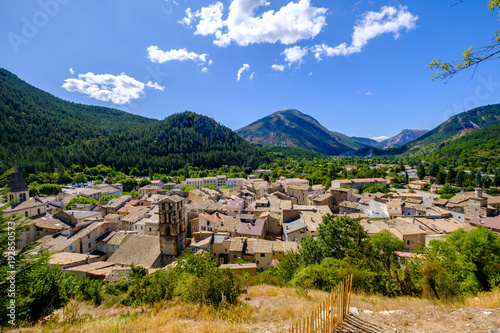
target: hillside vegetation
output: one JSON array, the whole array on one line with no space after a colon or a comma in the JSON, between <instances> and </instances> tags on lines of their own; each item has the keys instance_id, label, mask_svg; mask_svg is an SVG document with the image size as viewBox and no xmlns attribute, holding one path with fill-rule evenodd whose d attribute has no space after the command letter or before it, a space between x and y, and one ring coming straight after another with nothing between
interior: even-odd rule
<instances>
[{"instance_id":1,"label":"hillside vegetation","mask_svg":"<svg viewBox=\"0 0 500 333\"><path fill-rule=\"evenodd\" d=\"M479 156L489 158L500 158L500 124L474 131L468 134L446 142L442 148L438 149L435 153L435 157L446 158L456 157L461 158L467 158L473 156Z\"/></svg>"},{"instance_id":2,"label":"hillside vegetation","mask_svg":"<svg viewBox=\"0 0 500 333\"><path fill-rule=\"evenodd\" d=\"M12 166L14 156L25 173L43 171L63 170L73 164L80 164L92 166L103 164L122 169L136 167L142 170L150 168L154 171L165 172L188 165L213 168L225 165L251 166L255 167L265 158L265 154L259 151L228 128L207 117L190 112L175 114L161 121L147 118L108 108L71 103L60 99L30 85L4 69L0 69L0 170Z\"/></svg>"},{"instance_id":3,"label":"hillside vegetation","mask_svg":"<svg viewBox=\"0 0 500 333\"><path fill-rule=\"evenodd\" d=\"M449 139L463 131L469 129L480 129L495 125L500 123L500 104L493 105L489 105L476 108L470 110L459 114L452 117L418 139L403 146L404 150L416 153L426 145L433 143L439 143Z\"/></svg>"}]
</instances>

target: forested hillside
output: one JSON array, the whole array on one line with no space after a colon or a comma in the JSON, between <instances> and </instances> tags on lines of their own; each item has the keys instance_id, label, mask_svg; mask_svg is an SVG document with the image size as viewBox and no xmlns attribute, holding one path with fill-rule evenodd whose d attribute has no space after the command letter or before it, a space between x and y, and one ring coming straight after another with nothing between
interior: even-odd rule
<instances>
[{"instance_id":1,"label":"forested hillside","mask_svg":"<svg viewBox=\"0 0 500 333\"><path fill-rule=\"evenodd\" d=\"M12 166L15 157L25 173L44 171L61 170L73 164L91 165L104 164L120 169L136 167L142 170L150 168L154 171L167 171L180 168L187 164L202 167L216 168L222 165L257 166L265 156L264 154L230 130L207 117L190 112L175 114L161 121L147 118L108 108L78 104L64 101L30 85L8 71L0 68L0 171Z\"/></svg>"},{"instance_id":2,"label":"forested hillside","mask_svg":"<svg viewBox=\"0 0 500 333\"><path fill-rule=\"evenodd\" d=\"M467 158L472 156L476 156L490 158L500 158L500 124L499 124L482 129L477 130L448 142L441 148L435 152L436 157L445 158L457 157L460 158Z\"/></svg>"}]
</instances>

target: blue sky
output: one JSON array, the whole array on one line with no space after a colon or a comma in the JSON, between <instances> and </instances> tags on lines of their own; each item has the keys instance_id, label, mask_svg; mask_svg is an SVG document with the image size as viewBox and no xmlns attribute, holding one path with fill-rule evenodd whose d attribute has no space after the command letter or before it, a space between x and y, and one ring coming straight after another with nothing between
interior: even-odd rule
<instances>
[{"instance_id":1,"label":"blue sky","mask_svg":"<svg viewBox=\"0 0 500 333\"><path fill-rule=\"evenodd\" d=\"M454 7L455 0L425 1L233 0L208 1L204 0L94 1L59 0L19 1L7 0L0 3L0 66L11 71L29 83L58 97L74 102L112 107L152 118L162 119L173 113L189 110L206 115L233 129L238 129L277 110L294 108L312 116L329 129L352 136L376 137L397 135L403 128L431 129L452 115L479 105L498 103L500 94L500 75L497 62L484 63L475 71L464 72L446 83L428 81L433 73L424 66L439 55L445 60L457 60L466 46L487 46L498 26L498 13L486 10L487 1L467 1Z\"/></svg>"}]
</instances>

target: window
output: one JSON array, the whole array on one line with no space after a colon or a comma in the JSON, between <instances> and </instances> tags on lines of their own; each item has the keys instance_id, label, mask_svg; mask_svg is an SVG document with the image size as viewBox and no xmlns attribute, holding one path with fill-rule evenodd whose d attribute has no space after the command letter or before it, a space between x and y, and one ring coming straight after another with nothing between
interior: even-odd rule
<instances>
[{"instance_id":1,"label":"window","mask_svg":"<svg viewBox=\"0 0 500 333\"><path fill-rule=\"evenodd\" d=\"M89 243L88 246L89 250L91 247L91 243Z\"/></svg>"},{"instance_id":2,"label":"window","mask_svg":"<svg viewBox=\"0 0 500 333\"><path fill-rule=\"evenodd\" d=\"M26 210L25 214L25 217L28 217L28 212Z\"/></svg>"},{"instance_id":3,"label":"window","mask_svg":"<svg viewBox=\"0 0 500 333\"><path fill-rule=\"evenodd\" d=\"M116 250L116 245L114 245L112 246L113 250Z\"/></svg>"},{"instance_id":4,"label":"window","mask_svg":"<svg viewBox=\"0 0 500 333\"><path fill-rule=\"evenodd\" d=\"M265 257L265 253L261 253L260 256L261 257Z\"/></svg>"},{"instance_id":5,"label":"window","mask_svg":"<svg viewBox=\"0 0 500 333\"><path fill-rule=\"evenodd\" d=\"M152 230L151 226L150 228L149 226L149 232L153 231Z\"/></svg>"},{"instance_id":6,"label":"window","mask_svg":"<svg viewBox=\"0 0 500 333\"><path fill-rule=\"evenodd\" d=\"M143 230L143 226L141 226L141 230Z\"/></svg>"},{"instance_id":7,"label":"window","mask_svg":"<svg viewBox=\"0 0 500 333\"><path fill-rule=\"evenodd\" d=\"M256 261L256 264L259 264L259 261Z\"/></svg>"},{"instance_id":8,"label":"window","mask_svg":"<svg viewBox=\"0 0 500 333\"><path fill-rule=\"evenodd\" d=\"M406 241L407 245L410 245L410 240L408 240Z\"/></svg>"},{"instance_id":9,"label":"window","mask_svg":"<svg viewBox=\"0 0 500 333\"><path fill-rule=\"evenodd\" d=\"M70 245L69 248L70 251L72 251L74 247L72 246L74 245Z\"/></svg>"}]
</instances>

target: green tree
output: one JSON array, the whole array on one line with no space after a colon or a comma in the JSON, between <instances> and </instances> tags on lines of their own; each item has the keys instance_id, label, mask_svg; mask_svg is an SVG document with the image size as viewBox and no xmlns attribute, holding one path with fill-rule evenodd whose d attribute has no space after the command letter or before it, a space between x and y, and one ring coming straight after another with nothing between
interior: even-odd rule
<instances>
[{"instance_id":1,"label":"green tree","mask_svg":"<svg viewBox=\"0 0 500 333\"><path fill-rule=\"evenodd\" d=\"M62 187L56 184L43 184L38 187L38 189L39 193L45 195L50 196L54 196L62 192Z\"/></svg>"},{"instance_id":2,"label":"green tree","mask_svg":"<svg viewBox=\"0 0 500 333\"><path fill-rule=\"evenodd\" d=\"M423 164L421 162L417 167L417 175L420 180L423 180L425 178L426 174L426 170Z\"/></svg>"},{"instance_id":3,"label":"green tree","mask_svg":"<svg viewBox=\"0 0 500 333\"><path fill-rule=\"evenodd\" d=\"M439 165L436 163L431 163L429 167L429 175L433 177L436 177L439 171Z\"/></svg>"},{"instance_id":4,"label":"green tree","mask_svg":"<svg viewBox=\"0 0 500 333\"><path fill-rule=\"evenodd\" d=\"M123 191L125 192L129 192L136 189L138 185L138 181L133 178L127 178L125 179L124 179L120 182L123 186Z\"/></svg>"},{"instance_id":5,"label":"green tree","mask_svg":"<svg viewBox=\"0 0 500 333\"><path fill-rule=\"evenodd\" d=\"M4 212L11 203L0 207L0 327L4 327L16 324L21 320L35 321L49 314L54 310L66 304L71 297L72 281L71 277L64 274L60 268L56 266L52 267L48 265L49 254L45 252L35 252L35 243L30 243L20 248L16 247L23 233L32 227L23 216L13 216L5 217ZM12 301L15 305L15 310L11 312ZM5 188L3 195L7 192Z\"/></svg>"},{"instance_id":6,"label":"green tree","mask_svg":"<svg viewBox=\"0 0 500 333\"><path fill-rule=\"evenodd\" d=\"M150 179L144 178L140 180L138 184L139 187L141 187L151 184L151 181L149 180Z\"/></svg>"},{"instance_id":7,"label":"green tree","mask_svg":"<svg viewBox=\"0 0 500 333\"><path fill-rule=\"evenodd\" d=\"M341 259L349 255L356 257L359 253L362 247L362 242L367 238L366 233L363 228L358 222L347 216L342 216L335 218L332 214L323 215L323 220L318 229L317 241L322 253L323 257L331 257Z\"/></svg>"},{"instance_id":8,"label":"green tree","mask_svg":"<svg viewBox=\"0 0 500 333\"><path fill-rule=\"evenodd\" d=\"M73 205L78 204L90 204L94 205L98 203L96 199L90 198L79 197L75 198L72 198L64 207L65 210L70 210Z\"/></svg>"},{"instance_id":9,"label":"green tree","mask_svg":"<svg viewBox=\"0 0 500 333\"><path fill-rule=\"evenodd\" d=\"M307 265L318 263L323 259L323 255L322 251L320 247L313 236L309 236L302 239L300 243L301 245L300 254L303 262Z\"/></svg>"},{"instance_id":10,"label":"green tree","mask_svg":"<svg viewBox=\"0 0 500 333\"><path fill-rule=\"evenodd\" d=\"M83 173L79 173L73 178L73 182L76 183L86 183L88 181L84 174Z\"/></svg>"},{"instance_id":11,"label":"green tree","mask_svg":"<svg viewBox=\"0 0 500 333\"><path fill-rule=\"evenodd\" d=\"M435 181L436 184L442 185L444 184L446 180L445 180L446 178L443 172L441 171L439 171L436 176Z\"/></svg>"}]
</instances>

